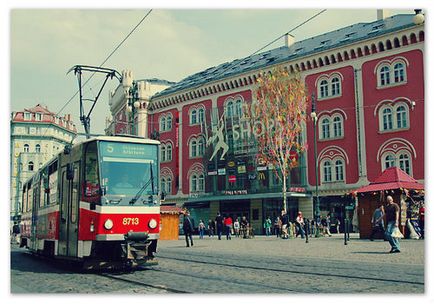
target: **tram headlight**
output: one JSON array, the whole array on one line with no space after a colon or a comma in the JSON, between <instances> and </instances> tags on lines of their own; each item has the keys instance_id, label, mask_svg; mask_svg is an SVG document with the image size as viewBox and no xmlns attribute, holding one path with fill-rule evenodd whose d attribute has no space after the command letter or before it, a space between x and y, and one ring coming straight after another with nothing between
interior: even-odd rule
<instances>
[{"instance_id":1,"label":"tram headlight","mask_svg":"<svg viewBox=\"0 0 434 304\"><path fill-rule=\"evenodd\" d=\"M157 221L155 219L151 219L148 224L149 228L153 229L157 227Z\"/></svg>"},{"instance_id":2,"label":"tram headlight","mask_svg":"<svg viewBox=\"0 0 434 304\"><path fill-rule=\"evenodd\" d=\"M104 228L108 230L112 229L113 225L113 221L109 219L107 219L104 224Z\"/></svg>"}]
</instances>

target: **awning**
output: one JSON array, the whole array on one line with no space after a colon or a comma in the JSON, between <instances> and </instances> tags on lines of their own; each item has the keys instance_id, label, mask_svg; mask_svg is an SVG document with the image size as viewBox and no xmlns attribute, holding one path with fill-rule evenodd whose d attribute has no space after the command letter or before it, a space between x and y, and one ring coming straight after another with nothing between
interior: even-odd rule
<instances>
[{"instance_id":1,"label":"awning","mask_svg":"<svg viewBox=\"0 0 434 304\"><path fill-rule=\"evenodd\" d=\"M418 182L399 168L395 167L390 167L381 173L373 182L354 191L355 193L359 193L379 191L399 189L416 190L420 190L424 189L424 185Z\"/></svg>"}]
</instances>

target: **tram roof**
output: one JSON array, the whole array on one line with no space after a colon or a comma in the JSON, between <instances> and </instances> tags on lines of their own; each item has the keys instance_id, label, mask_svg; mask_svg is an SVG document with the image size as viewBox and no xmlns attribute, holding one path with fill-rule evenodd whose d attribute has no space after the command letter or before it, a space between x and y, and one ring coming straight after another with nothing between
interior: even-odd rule
<instances>
[{"instance_id":1,"label":"tram roof","mask_svg":"<svg viewBox=\"0 0 434 304\"><path fill-rule=\"evenodd\" d=\"M139 137L129 136L96 136L98 137L93 137L84 141L80 142L80 144L93 141L107 141L116 142L131 143L152 144L159 145L160 141L152 139Z\"/></svg>"}]
</instances>

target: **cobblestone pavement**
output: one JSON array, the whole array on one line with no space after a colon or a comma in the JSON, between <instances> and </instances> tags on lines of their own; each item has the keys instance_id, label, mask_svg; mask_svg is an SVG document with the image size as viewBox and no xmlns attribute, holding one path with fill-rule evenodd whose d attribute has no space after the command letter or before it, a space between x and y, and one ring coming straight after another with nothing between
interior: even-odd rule
<instances>
[{"instance_id":1,"label":"cobblestone pavement","mask_svg":"<svg viewBox=\"0 0 434 304\"><path fill-rule=\"evenodd\" d=\"M373 242L352 237L348 245L344 245L342 236L334 236L309 239L309 244L300 238L287 240L261 236L250 239L233 238L230 240L204 237L203 241L194 236L194 247L186 248L184 238L173 241L160 241L157 255L159 265L127 273L111 273L107 274L81 273L60 268L48 261L41 261L23 253L22 249L12 250L11 279L11 293L95 293L150 294L179 292L196 293L268 293L283 294L316 293L361 293L380 294L389 293L420 294L424 292L424 241L412 240L401 240L401 254L389 254L390 244L379 239ZM42 286L32 286L28 284L30 277L46 283Z\"/></svg>"}]
</instances>

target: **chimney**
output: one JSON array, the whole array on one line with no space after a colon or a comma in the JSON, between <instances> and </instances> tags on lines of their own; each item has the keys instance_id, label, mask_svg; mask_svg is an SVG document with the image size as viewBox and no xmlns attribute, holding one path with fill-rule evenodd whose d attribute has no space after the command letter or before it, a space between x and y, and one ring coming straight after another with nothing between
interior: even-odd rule
<instances>
[{"instance_id":1,"label":"chimney","mask_svg":"<svg viewBox=\"0 0 434 304\"><path fill-rule=\"evenodd\" d=\"M377 10L377 20L383 20L389 17L390 17L390 11L388 10L381 9Z\"/></svg>"},{"instance_id":2,"label":"chimney","mask_svg":"<svg viewBox=\"0 0 434 304\"><path fill-rule=\"evenodd\" d=\"M294 44L295 40L295 37L290 34L286 33L284 37L285 41L285 46L289 48L290 47Z\"/></svg>"}]
</instances>

